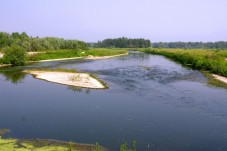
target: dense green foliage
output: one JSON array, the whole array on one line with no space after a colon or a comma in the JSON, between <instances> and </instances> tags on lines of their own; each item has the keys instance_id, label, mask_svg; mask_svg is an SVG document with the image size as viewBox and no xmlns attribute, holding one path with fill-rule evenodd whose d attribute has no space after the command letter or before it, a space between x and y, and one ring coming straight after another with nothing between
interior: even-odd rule
<instances>
[{"instance_id":1,"label":"dense green foliage","mask_svg":"<svg viewBox=\"0 0 227 151\"><path fill-rule=\"evenodd\" d=\"M7 47L5 51L5 53L3 59L3 63L6 64L10 64L18 66L23 65L26 63L26 51L22 48L18 46L14 46L10 47Z\"/></svg>"},{"instance_id":2,"label":"dense green foliage","mask_svg":"<svg viewBox=\"0 0 227 151\"><path fill-rule=\"evenodd\" d=\"M99 48L147 48L151 46L151 44L150 40L142 39L143 38L137 39L131 39L123 37L124 38L110 39L106 39L102 41L97 42L99 43L94 44L94 47Z\"/></svg>"},{"instance_id":3,"label":"dense green foliage","mask_svg":"<svg viewBox=\"0 0 227 151\"><path fill-rule=\"evenodd\" d=\"M85 50L88 48L86 44L84 42L76 40L64 40L63 38L47 37L43 38L35 37L30 37L24 32L21 33L15 32L11 34L3 32L0 32L0 49L3 49L9 46L19 46L23 48L27 51L39 51L50 50L69 49L80 49Z\"/></svg>"},{"instance_id":4,"label":"dense green foliage","mask_svg":"<svg viewBox=\"0 0 227 151\"><path fill-rule=\"evenodd\" d=\"M150 53L161 55L165 56L183 64L199 70L204 70L227 77L227 60L226 62L227 54L227 50L221 50L223 51L218 50L214 51L215 50L193 50L173 49L147 49L143 51Z\"/></svg>"},{"instance_id":5,"label":"dense green foliage","mask_svg":"<svg viewBox=\"0 0 227 151\"><path fill-rule=\"evenodd\" d=\"M221 41L217 42L206 42L208 43L200 42L168 42L170 43L166 42L152 43L152 47L155 48L176 48L193 49L227 49L227 42Z\"/></svg>"},{"instance_id":6,"label":"dense green foliage","mask_svg":"<svg viewBox=\"0 0 227 151\"><path fill-rule=\"evenodd\" d=\"M121 145L120 147L120 151L136 151L136 141L133 141L132 144L132 148L129 148L127 143Z\"/></svg>"}]
</instances>

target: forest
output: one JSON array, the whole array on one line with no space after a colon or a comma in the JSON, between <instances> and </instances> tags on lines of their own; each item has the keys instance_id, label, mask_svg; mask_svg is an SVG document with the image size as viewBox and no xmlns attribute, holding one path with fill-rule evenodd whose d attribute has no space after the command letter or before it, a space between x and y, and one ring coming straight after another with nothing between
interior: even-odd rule
<instances>
[{"instance_id":1,"label":"forest","mask_svg":"<svg viewBox=\"0 0 227 151\"><path fill-rule=\"evenodd\" d=\"M146 48L151 47L151 43L150 40L144 39L143 38L133 39L123 37L121 38L111 39L109 38L94 44L93 47L100 48Z\"/></svg>"},{"instance_id":2,"label":"forest","mask_svg":"<svg viewBox=\"0 0 227 151\"><path fill-rule=\"evenodd\" d=\"M152 47L155 48L175 48L192 49L227 49L227 42L223 41L218 41L220 42L205 42L207 43L203 42L162 42L152 43Z\"/></svg>"},{"instance_id":3,"label":"forest","mask_svg":"<svg viewBox=\"0 0 227 151\"><path fill-rule=\"evenodd\" d=\"M15 46L19 46L26 50L27 52L32 51L41 51L50 50L69 49L80 49L84 50L88 49L87 45L84 42L76 40L66 40L62 38L48 37L41 38L37 37L32 37L28 36L26 32L22 32L21 34L17 32L14 32L11 34L4 32L0 32L0 49L3 49L7 47Z\"/></svg>"}]
</instances>

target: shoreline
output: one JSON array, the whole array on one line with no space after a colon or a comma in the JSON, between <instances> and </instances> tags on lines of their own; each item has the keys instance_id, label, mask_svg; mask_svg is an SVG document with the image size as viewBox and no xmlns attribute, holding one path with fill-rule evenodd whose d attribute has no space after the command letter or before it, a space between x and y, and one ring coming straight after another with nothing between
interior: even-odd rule
<instances>
[{"instance_id":1,"label":"shoreline","mask_svg":"<svg viewBox=\"0 0 227 151\"><path fill-rule=\"evenodd\" d=\"M75 73L71 72L55 71L48 71L30 70L26 70L23 72L33 75L35 78L55 83L64 85L73 86L84 88L99 89L105 89L106 87L102 82L95 78L90 75L91 74L85 73Z\"/></svg>"},{"instance_id":2,"label":"shoreline","mask_svg":"<svg viewBox=\"0 0 227 151\"><path fill-rule=\"evenodd\" d=\"M212 74L212 75L214 78L215 79L220 81L226 84L227 84L227 77L221 76L216 74Z\"/></svg>"},{"instance_id":3,"label":"shoreline","mask_svg":"<svg viewBox=\"0 0 227 151\"><path fill-rule=\"evenodd\" d=\"M126 53L117 55L107 56L93 56L91 55L83 58L83 59L90 60L96 60L107 59L116 57L125 56L129 54L128 52Z\"/></svg>"},{"instance_id":4,"label":"shoreline","mask_svg":"<svg viewBox=\"0 0 227 151\"><path fill-rule=\"evenodd\" d=\"M70 58L66 58L52 59L43 60L35 61L28 61L32 63L33 62L45 62L58 61L63 61L70 60L83 59L83 57L74 57Z\"/></svg>"},{"instance_id":5,"label":"shoreline","mask_svg":"<svg viewBox=\"0 0 227 151\"><path fill-rule=\"evenodd\" d=\"M46 62L57 61L61 61L74 60L81 59L92 60L96 60L107 59L116 57L125 56L129 54L128 52L126 53L117 55L107 56L95 56L89 55L91 56L76 57L66 58L52 59L43 60L35 61L30 61L31 63L36 62Z\"/></svg>"},{"instance_id":6,"label":"shoreline","mask_svg":"<svg viewBox=\"0 0 227 151\"><path fill-rule=\"evenodd\" d=\"M10 64L0 64L0 68L9 67L12 65Z\"/></svg>"}]
</instances>

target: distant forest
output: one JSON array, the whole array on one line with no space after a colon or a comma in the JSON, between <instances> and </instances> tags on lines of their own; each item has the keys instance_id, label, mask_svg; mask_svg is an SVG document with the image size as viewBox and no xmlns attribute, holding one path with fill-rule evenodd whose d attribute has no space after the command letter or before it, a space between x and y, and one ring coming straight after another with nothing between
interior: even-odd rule
<instances>
[{"instance_id":1,"label":"distant forest","mask_svg":"<svg viewBox=\"0 0 227 151\"><path fill-rule=\"evenodd\" d=\"M136 39L132 39L123 37L123 38L110 39L106 39L102 41L100 41L97 43L95 43L93 47L100 48L146 48L151 47L151 43L150 40L147 40L142 38Z\"/></svg>"},{"instance_id":2,"label":"distant forest","mask_svg":"<svg viewBox=\"0 0 227 151\"><path fill-rule=\"evenodd\" d=\"M200 42L164 42L152 43L152 47L155 48L176 48L193 49L227 49L227 42L223 41L218 41L220 42L206 42L208 43Z\"/></svg>"},{"instance_id":3,"label":"distant forest","mask_svg":"<svg viewBox=\"0 0 227 151\"><path fill-rule=\"evenodd\" d=\"M24 32L21 33L21 34L17 32L14 32L11 34L4 32L0 32L0 49L1 49L12 46L19 46L23 48L27 51L37 51L50 50L69 49L82 49L84 50L88 48L86 44L86 43L76 40L66 40L62 38L48 37L43 38L35 37L30 37Z\"/></svg>"}]
</instances>

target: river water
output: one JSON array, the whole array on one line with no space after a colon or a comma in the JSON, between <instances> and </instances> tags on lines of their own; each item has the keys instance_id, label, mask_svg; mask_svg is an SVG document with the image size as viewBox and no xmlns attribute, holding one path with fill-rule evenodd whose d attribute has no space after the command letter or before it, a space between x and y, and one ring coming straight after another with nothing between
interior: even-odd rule
<instances>
[{"instance_id":1,"label":"river water","mask_svg":"<svg viewBox=\"0 0 227 151\"><path fill-rule=\"evenodd\" d=\"M92 61L84 60L38 63L22 68L63 68L92 73L105 82L109 88L105 90L97 90L72 87L65 86L36 79L29 75L24 74L15 69L0 73L0 128L7 128L12 130L6 137L27 138L46 138L83 143L98 143L114 151L119 149L120 145L126 142L130 145L134 139L137 143L137 150L142 151L227 151L227 90L207 85L207 79L198 71L188 69L178 64L163 57L136 52L130 52L129 56L125 56L109 59Z\"/></svg>"}]
</instances>

